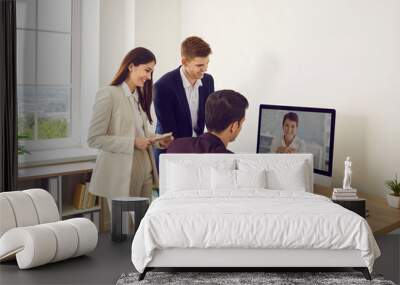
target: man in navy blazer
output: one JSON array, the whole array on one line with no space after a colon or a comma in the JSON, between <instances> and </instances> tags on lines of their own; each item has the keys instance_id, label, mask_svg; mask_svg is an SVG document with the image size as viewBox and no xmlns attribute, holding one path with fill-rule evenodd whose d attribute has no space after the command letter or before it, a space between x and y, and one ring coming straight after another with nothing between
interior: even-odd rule
<instances>
[{"instance_id":1,"label":"man in navy blazer","mask_svg":"<svg viewBox=\"0 0 400 285\"><path fill-rule=\"evenodd\" d=\"M209 45L199 37L189 37L182 42L181 49L182 65L176 69L165 74L154 84L154 103L157 120L156 133L161 134L171 132L173 133L174 138L191 137L201 136L204 132L205 122L205 104L208 97L214 90L214 81L212 76L206 73L209 61L209 56L211 53L211 49ZM160 153L166 151L162 150L155 151L157 165L158 167L158 158Z\"/></svg>"}]
</instances>

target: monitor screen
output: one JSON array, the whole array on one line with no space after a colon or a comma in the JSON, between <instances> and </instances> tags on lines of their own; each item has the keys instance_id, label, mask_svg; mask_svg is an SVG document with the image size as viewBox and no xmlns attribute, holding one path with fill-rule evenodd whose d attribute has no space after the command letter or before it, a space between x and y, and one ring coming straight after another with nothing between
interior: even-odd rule
<instances>
[{"instance_id":1,"label":"monitor screen","mask_svg":"<svg viewBox=\"0 0 400 285\"><path fill-rule=\"evenodd\" d=\"M320 174L328 176L332 176L333 150L334 143L335 115L336 113L334 109L270 105L260 105L258 128L257 147L257 153L313 153L314 173Z\"/></svg>"}]
</instances>

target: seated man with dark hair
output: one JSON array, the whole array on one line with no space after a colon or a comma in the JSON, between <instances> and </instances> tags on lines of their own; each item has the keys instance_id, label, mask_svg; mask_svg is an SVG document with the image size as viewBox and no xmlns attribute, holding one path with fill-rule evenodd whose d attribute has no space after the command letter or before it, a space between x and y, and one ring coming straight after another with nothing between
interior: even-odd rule
<instances>
[{"instance_id":1,"label":"seated man with dark hair","mask_svg":"<svg viewBox=\"0 0 400 285\"><path fill-rule=\"evenodd\" d=\"M248 107L248 102L246 98L239 93L232 90L221 90L210 94L206 102L205 111L205 122L208 132L198 137L189 137L176 139L168 147L167 153L233 153L227 149L228 143L235 140L240 131L245 118L245 111Z\"/></svg>"}]
</instances>

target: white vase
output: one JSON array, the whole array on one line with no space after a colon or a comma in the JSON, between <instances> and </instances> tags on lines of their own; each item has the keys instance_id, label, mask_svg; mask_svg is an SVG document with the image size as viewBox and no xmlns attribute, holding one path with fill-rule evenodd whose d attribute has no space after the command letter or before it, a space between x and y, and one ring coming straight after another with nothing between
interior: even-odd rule
<instances>
[{"instance_id":1,"label":"white vase","mask_svg":"<svg viewBox=\"0 0 400 285\"><path fill-rule=\"evenodd\" d=\"M388 194L386 195L387 203L388 203L390 207L396 208L400 208L400 196L395 196L392 194Z\"/></svg>"}]
</instances>

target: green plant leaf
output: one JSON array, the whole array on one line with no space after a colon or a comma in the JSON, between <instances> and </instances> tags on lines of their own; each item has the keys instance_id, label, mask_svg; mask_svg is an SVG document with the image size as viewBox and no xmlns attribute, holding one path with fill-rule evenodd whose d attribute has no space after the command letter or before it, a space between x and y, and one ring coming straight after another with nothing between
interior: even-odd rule
<instances>
[{"instance_id":1,"label":"green plant leaf","mask_svg":"<svg viewBox=\"0 0 400 285\"><path fill-rule=\"evenodd\" d=\"M400 181L398 179L397 174L396 174L394 179L385 181L385 186L392 191L394 196L400 196Z\"/></svg>"}]
</instances>

